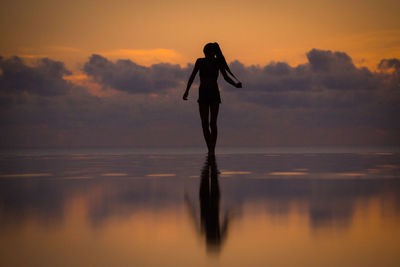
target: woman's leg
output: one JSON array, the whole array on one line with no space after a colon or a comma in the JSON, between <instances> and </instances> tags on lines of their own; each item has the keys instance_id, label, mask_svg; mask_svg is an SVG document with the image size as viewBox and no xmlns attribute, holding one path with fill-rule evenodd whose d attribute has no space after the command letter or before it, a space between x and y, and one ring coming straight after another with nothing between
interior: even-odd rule
<instances>
[{"instance_id":1,"label":"woman's leg","mask_svg":"<svg viewBox=\"0 0 400 267\"><path fill-rule=\"evenodd\" d=\"M211 128L210 137L211 142L210 140L211 145L210 154L214 155L215 153L215 148L217 140L218 131L217 126L217 121L219 109L219 103L214 103L216 104L210 104L210 130Z\"/></svg>"},{"instance_id":2,"label":"woman's leg","mask_svg":"<svg viewBox=\"0 0 400 267\"><path fill-rule=\"evenodd\" d=\"M200 114L203 133L208 149L208 150L210 154L211 148L211 136L209 128L209 104L199 103L199 110Z\"/></svg>"}]
</instances>

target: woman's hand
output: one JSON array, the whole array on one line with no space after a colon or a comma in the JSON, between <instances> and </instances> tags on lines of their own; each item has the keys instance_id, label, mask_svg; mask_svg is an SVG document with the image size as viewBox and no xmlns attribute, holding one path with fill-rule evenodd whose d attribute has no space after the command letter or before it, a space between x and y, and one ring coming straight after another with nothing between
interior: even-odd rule
<instances>
[{"instance_id":1,"label":"woman's hand","mask_svg":"<svg viewBox=\"0 0 400 267\"><path fill-rule=\"evenodd\" d=\"M235 87L238 88L242 88L242 84L243 83L239 82L237 83L236 83Z\"/></svg>"},{"instance_id":2,"label":"woman's hand","mask_svg":"<svg viewBox=\"0 0 400 267\"><path fill-rule=\"evenodd\" d=\"M185 91L184 95L183 96L183 100L187 100L188 95L188 91Z\"/></svg>"}]
</instances>

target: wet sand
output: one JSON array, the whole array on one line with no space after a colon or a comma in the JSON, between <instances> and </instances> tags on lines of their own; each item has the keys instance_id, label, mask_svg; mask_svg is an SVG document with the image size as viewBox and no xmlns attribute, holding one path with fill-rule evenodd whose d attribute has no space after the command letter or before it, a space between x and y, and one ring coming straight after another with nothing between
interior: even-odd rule
<instances>
[{"instance_id":1,"label":"wet sand","mask_svg":"<svg viewBox=\"0 0 400 267\"><path fill-rule=\"evenodd\" d=\"M155 266L337 266L400 266L400 154L387 152L309 152L245 153L223 153L210 161L201 153L148 153L94 152L70 151L57 153L2 153L0 159L0 259L3 266Z\"/></svg>"}]
</instances>

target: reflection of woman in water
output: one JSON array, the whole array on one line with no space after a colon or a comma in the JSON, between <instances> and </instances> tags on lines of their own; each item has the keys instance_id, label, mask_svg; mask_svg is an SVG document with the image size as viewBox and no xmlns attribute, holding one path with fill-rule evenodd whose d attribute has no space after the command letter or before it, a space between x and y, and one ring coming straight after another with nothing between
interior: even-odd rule
<instances>
[{"instance_id":1,"label":"reflection of woman in water","mask_svg":"<svg viewBox=\"0 0 400 267\"><path fill-rule=\"evenodd\" d=\"M227 71L234 77L236 78L230 70L223 55L218 43L207 43L203 50L206 58L199 58L196 62L192 73L189 79L186 90L183 96L183 100L187 100L188 94L192 83L198 71L200 72L200 77L199 96L198 101L204 137L208 148L208 152L210 155L214 155L217 138L217 118L219 109L219 105L221 102L217 81L218 76L220 71L227 82L238 88L243 87L240 82L236 83L228 76Z\"/></svg>"},{"instance_id":2,"label":"reflection of woman in water","mask_svg":"<svg viewBox=\"0 0 400 267\"><path fill-rule=\"evenodd\" d=\"M218 171L215 159L215 157L208 156L201 172L201 177L199 194L200 204L200 226L197 223L194 206L190 202L188 197L186 195L186 201L188 205L190 213L196 224L200 229L201 234L205 236L208 251L219 252L220 249L223 242L226 238L229 221L230 217L228 213L223 218L222 224L220 224L219 210L220 198L220 191L218 181Z\"/></svg>"}]
</instances>

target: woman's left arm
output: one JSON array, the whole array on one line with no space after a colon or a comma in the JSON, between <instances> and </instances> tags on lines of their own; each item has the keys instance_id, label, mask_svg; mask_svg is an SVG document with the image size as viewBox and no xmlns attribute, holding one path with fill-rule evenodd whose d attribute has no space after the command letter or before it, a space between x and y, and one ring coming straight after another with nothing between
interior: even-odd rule
<instances>
[{"instance_id":1,"label":"woman's left arm","mask_svg":"<svg viewBox=\"0 0 400 267\"><path fill-rule=\"evenodd\" d=\"M230 78L226 72L227 71L223 68L220 68L220 70L225 80L229 83L237 88L242 88L242 86L241 82L236 83Z\"/></svg>"}]
</instances>

